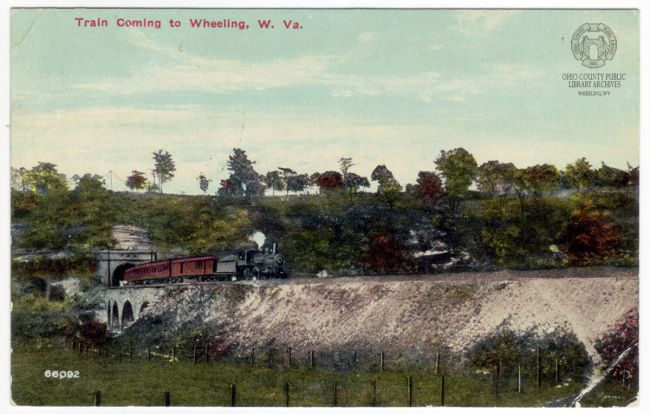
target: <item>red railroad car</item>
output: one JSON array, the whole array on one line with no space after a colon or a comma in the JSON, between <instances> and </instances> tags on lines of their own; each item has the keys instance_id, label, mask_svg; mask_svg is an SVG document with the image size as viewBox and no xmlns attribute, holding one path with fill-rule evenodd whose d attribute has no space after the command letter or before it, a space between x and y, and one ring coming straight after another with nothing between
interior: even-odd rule
<instances>
[{"instance_id":1,"label":"red railroad car","mask_svg":"<svg viewBox=\"0 0 650 414\"><path fill-rule=\"evenodd\" d=\"M204 256L200 257L196 257L169 259L151 262L133 267L125 271L125 281L130 284L165 283L177 283L182 282L186 279L195 279L201 281L212 277L216 272L219 259L217 256Z\"/></svg>"}]
</instances>

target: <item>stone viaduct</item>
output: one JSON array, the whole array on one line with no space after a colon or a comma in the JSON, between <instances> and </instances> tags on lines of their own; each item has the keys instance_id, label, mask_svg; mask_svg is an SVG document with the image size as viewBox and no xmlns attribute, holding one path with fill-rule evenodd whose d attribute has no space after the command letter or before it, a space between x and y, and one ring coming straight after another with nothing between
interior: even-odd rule
<instances>
[{"instance_id":1,"label":"stone viaduct","mask_svg":"<svg viewBox=\"0 0 650 414\"><path fill-rule=\"evenodd\" d=\"M120 333L136 320L140 318L141 315L147 307L155 303L161 298L165 291L164 287L124 287L120 288L105 288L101 297L105 305L104 310L97 313L97 317L100 322L105 322L109 330L115 333Z\"/></svg>"}]
</instances>

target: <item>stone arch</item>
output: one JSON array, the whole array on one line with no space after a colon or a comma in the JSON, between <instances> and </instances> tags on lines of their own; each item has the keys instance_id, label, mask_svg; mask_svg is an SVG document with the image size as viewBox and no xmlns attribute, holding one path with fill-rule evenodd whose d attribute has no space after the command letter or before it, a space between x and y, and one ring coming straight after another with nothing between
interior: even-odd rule
<instances>
[{"instance_id":1,"label":"stone arch","mask_svg":"<svg viewBox=\"0 0 650 414\"><path fill-rule=\"evenodd\" d=\"M148 307L149 303L148 301L144 301L140 307L139 314L140 314Z\"/></svg>"},{"instance_id":2,"label":"stone arch","mask_svg":"<svg viewBox=\"0 0 650 414\"><path fill-rule=\"evenodd\" d=\"M134 267L135 265L131 263L124 263L116 267L112 273L111 282L111 286L119 286L121 281L124 280L124 272L130 268Z\"/></svg>"},{"instance_id":3,"label":"stone arch","mask_svg":"<svg viewBox=\"0 0 650 414\"><path fill-rule=\"evenodd\" d=\"M128 300L124 303L122 313L122 325L121 323L122 328L123 328L130 324L134 321L134 317L133 308L130 302Z\"/></svg>"},{"instance_id":4,"label":"stone arch","mask_svg":"<svg viewBox=\"0 0 650 414\"><path fill-rule=\"evenodd\" d=\"M119 329L120 325L119 312L117 301L114 301L112 307L112 311L111 326L114 328Z\"/></svg>"}]
</instances>

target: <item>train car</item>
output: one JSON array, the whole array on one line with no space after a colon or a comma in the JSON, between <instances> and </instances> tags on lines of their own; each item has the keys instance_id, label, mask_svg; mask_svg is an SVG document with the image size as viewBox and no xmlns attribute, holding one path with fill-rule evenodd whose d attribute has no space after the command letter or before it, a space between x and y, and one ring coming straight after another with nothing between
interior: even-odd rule
<instances>
[{"instance_id":1,"label":"train car","mask_svg":"<svg viewBox=\"0 0 650 414\"><path fill-rule=\"evenodd\" d=\"M216 269L219 258L216 256L203 256L199 257L177 258L151 262L144 264L135 266L125 271L124 280L129 284L171 283L178 283L188 280L209 280L216 273Z\"/></svg>"},{"instance_id":2,"label":"train car","mask_svg":"<svg viewBox=\"0 0 650 414\"><path fill-rule=\"evenodd\" d=\"M255 280L260 278L287 277L284 256L275 252L275 245L272 250L265 250L249 249L233 252L218 256L214 255L195 257L186 257L155 261L135 266L125 271L124 281L128 284L145 284L178 283L191 280L200 282L218 280Z\"/></svg>"}]
</instances>

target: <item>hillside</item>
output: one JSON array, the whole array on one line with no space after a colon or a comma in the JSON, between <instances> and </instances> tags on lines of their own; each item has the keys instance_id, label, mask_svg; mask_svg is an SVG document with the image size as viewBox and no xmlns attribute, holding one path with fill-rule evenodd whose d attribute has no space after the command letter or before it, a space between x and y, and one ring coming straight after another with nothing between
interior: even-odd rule
<instances>
[{"instance_id":1,"label":"hillside","mask_svg":"<svg viewBox=\"0 0 650 414\"><path fill-rule=\"evenodd\" d=\"M145 310L144 316L125 333L124 338L160 343L160 332L165 331L169 339L189 336L191 332L203 332L223 343L226 348L243 351L255 347L290 347L296 350L311 350L327 351L351 349L414 353L426 357L441 349L448 349L458 356L478 340L500 327L509 327L518 332L532 328L544 333L559 328L573 331L592 357L597 357L593 345L597 336L612 326L625 311L638 306L638 281L636 269L592 268L527 272L466 273L433 277L394 277L310 279L248 283L177 287L169 289L161 302Z\"/></svg>"}]
</instances>

